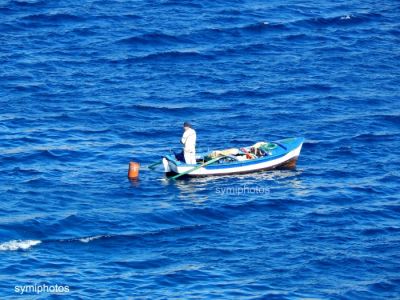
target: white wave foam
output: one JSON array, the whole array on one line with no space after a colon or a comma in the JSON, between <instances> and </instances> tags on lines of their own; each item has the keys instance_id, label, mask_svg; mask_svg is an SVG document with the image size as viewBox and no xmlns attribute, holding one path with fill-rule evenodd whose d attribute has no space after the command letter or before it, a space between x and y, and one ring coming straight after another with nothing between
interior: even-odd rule
<instances>
[{"instance_id":1,"label":"white wave foam","mask_svg":"<svg viewBox=\"0 0 400 300\"><path fill-rule=\"evenodd\" d=\"M343 16L339 19L343 20L347 20L351 19L351 16L349 15L345 15L347 16Z\"/></svg>"},{"instance_id":2,"label":"white wave foam","mask_svg":"<svg viewBox=\"0 0 400 300\"><path fill-rule=\"evenodd\" d=\"M37 240L13 240L3 243L0 244L0 251L13 251L21 249L25 250L33 246L37 245L41 243L41 241Z\"/></svg>"},{"instance_id":3,"label":"white wave foam","mask_svg":"<svg viewBox=\"0 0 400 300\"><path fill-rule=\"evenodd\" d=\"M83 242L84 243L89 243L90 241L98 239L103 237L105 236L99 235L98 236L88 237L79 239L79 241Z\"/></svg>"}]
</instances>

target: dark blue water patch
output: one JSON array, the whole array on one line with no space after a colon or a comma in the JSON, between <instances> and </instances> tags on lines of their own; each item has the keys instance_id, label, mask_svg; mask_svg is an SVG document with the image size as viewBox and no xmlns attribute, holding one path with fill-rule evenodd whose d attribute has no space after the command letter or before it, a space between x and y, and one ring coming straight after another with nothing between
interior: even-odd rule
<instances>
[{"instance_id":1,"label":"dark blue water patch","mask_svg":"<svg viewBox=\"0 0 400 300\"><path fill-rule=\"evenodd\" d=\"M3 19L0 58L2 65L0 128L2 139L0 190L0 251L3 257L0 297L15 299L14 286L31 282L66 283L72 287L71 298L87 298L96 295L101 298L207 298L292 299L304 298L361 299L395 298L398 293L399 202L398 197L398 82L398 11L393 3L291 3L253 1L233 1L228 6L222 1L147 2L89 1L83 5L75 2L7 1L0 8ZM161 166L152 172L147 166L171 150L181 151L180 140L184 120L192 121L198 134L197 149L205 151L251 145L259 141L301 136L306 137L296 171L274 171L261 174L170 182L165 178ZM267 192L260 194L221 194L221 188L263 187ZM126 178L129 160L141 162L140 179L131 183Z\"/></svg>"},{"instance_id":2,"label":"dark blue water patch","mask_svg":"<svg viewBox=\"0 0 400 300\"><path fill-rule=\"evenodd\" d=\"M13 6L25 8L29 8L33 7L44 6L46 3L46 1L40 1L42 0L34 1L19 1L11 0L6 4L9 6Z\"/></svg>"},{"instance_id":3,"label":"dark blue water patch","mask_svg":"<svg viewBox=\"0 0 400 300\"><path fill-rule=\"evenodd\" d=\"M35 169L31 169L19 167L15 167L12 171L13 175L17 176L20 175L38 175L43 173Z\"/></svg>"},{"instance_id":4,"label":"dark blue water patch","mask_svg":"<svg viewBox=\"0 0 400 300\"><path fill-rule=\"evenodd\" d=\"M97 35L99 30L101 30L101 28L97 26L85 27L82 26L82 27L75 28L71 30L71 33L75 34L77 38L78 37L84 38L87 37L92 37Z\"/></svg>"},{"instance_id":5,"label":"dark blue water patch","mask_svg":"<svg viewBox=\"0 0 400 300\"><path fill-rule=\"evenodd\" d=\"M398 136L398 134L392 134L380 133L382 134L376 133L364 133L366 134L361 134L354 137L354 140L358 141L377 142L391 142L395 140Z\"/></svg>"},{"instance_id":6,"label":"dark blue water patch","mask_svg":"<svg viewBox=\"0 0 400 300\"><path fill-rule=\"evenodd\" d=\"M13 10L7 7L0 7L0 13L3 14L8 14L13 12Z\"/></svg>"},{"instance_id":7,"label":"dark blue water patch","mask_svg":"<svg viewBox=\"0 0 400 300\"><path fill-rule=\"evenodd\" d=\"M167 0L163 0L165 1L161 1L161 5L165 6L182 7L188 8L199 9L203 8L203 5L200 3L195 3L191 1L181 1Z\"/></svg>"},{"instance_id":8,"label":"dark blue water patch","mask_svg":"<svg viewBox=\"0 0 400 300\"><path fill-rule=\"evenodd\" d=\"M386 234L390 234L389 235L393 233L396 234L399 229L398 228L388 227L386 228L378 228L380 229L375 228L365 229L363 232L364 235L371 236L378 236Z\"/></svg>"},{"instance_id":9,"label":"dark blue water patch","mask_svg":"<svg viewBox=\"0 0 400 300\"><path fill-rule=\"evenodd\" d=\"M283 24L271 24L267 22L260 22L262 23L257 23L244 26L240 28L239 29L244 32L257 33L261 33L263 32L273 30L271 31L281 30L285 30L287 29L285 25Z\"/></svg>"},{"instance_id":10,"label":"dark blue water patch","mask_svg":"<svg viewBox=\"0 0 400 300\"><path fill-rule=\"evenodd\" d=\"M126 38L121 39L118 43L130 45L134 46L159 45L169 45L173 44L173 45L181 43L186 43L191 41L188 41L188 40L174 36L163 33L162 33L152 32L154 33L149 33L137 36Z\"/></svg>"},{"instance_id":11,"label":"dark blue water patch","mask_svg":"<svg viewBox=\"0 0 400 300\"><path fill-rule=\"evenodd\" d=\"M333 38L321 35L314 35L302 33L295 33L293 34L289 34L283 37L284 39L289 41L293 43L294 42L303 43L306 41L321 43L326 42L332 39Z\"/></svg>"},{"instance_id":12,"label":"dark blue water patch","mask_svg":"<svg viewBox=\"0 0 400 300\"><path fill-rule=\"evenodd\" d=\"M383 176L380 179L379 177L379 182L389 184L395 184L399 182L400 180L400 174L392 172L387 174L386 173L381 175Z\"/></svg>"},{"instance_id":13,"label":"dark blue water patch","mask_svg":"<svg viewBox=\"0 0 400 300\"><path fill-rule=\"evenodd\" d=\"M383 122L388 123L390 123L386 125L396 125L400 124L400 114L398 115L393 114L381 115L375 114L373 117L376 121L380 123Z\"/></svg>"},{"instance_id":14,"label":"dark blue water patch","mask_svg":"<svg viewBox=\"0 0 400 300\"><path fill-rule=\"evenodd\" d=\"M158 269L163 268L167 266L173 262L173 260L166 258L162 259L157 259L141 261L122 261L110 262L106 264L108 266L117 268L121 267L122 268L131 268L139 270L154 269Z\"/></svg>"},{"instance_id":15,"label":"dark blue water patch","mask_svg":"<svg viewBox=\"0 0 400 300\"><path fill-rule=\"evenodd\" d=\"M193 63L193 61L200 60L209 60L213 59L213 56L201 53L202 52L188 50L190 51L168 51L156 53L149 54L141 57L134 58L130 58L125 60L126 63L137 61L164 61L168 63L175 60L180 61L180 62L185 61L189 63Z\"/></svg>"},{"instance_id":16,"label":"dark blue water patch","mask_svg":"<svg viewBox=\"0 0 400 300\"><path fill-rule=\"evenodd\" d=\"M40 149L28 151L25 151L21 148L20 151L15 151L20 155L13 155L7 154L2 156L2 160L5 164L9 164L16 163L19 161L27 161L31 163L33 162L42 163L48 162L49 163L63 162L64 161L72 158L78 156L82 159L91 155L89 152L83 151L79 151L71 149L49 150L51 149Z\"/></svg>"},{"instance_id":17,"label":"dark blue water patch","mask_svg":"<svg viewBox=\"0 0 400 300\"><path fill-rule=\"evenodd\" d=\"M353 15L351 14L343 16L332 17L326 18L328 17L319 17L307 19L299 21L296 21L296 25L306 26L311 28L316 27L343 26L355 26L369 22L378 22L382 15L378 13L367 13L363 14L359 14Z\"/></svg>"},{"instance_id":18,"label":"dark blue water patch","mask_svg":"<svg viewBox=\"0 0 400 300\"><path fill-rule=\"evenodd\" d=\"M57 13L53 14L42 14L28 15L21 18L20 24L22 23L25 27L42 28L43 26L56 27L60 25L64 25L67 23L77 23L82 22L86 19L82 16L78 16L73 14L65 13Z\"/></svg>"},{"instance_id":19,"label":"dark blue water patch","mask_svg":"<svg viewBox=\"0 0 400 300\"><path fill-rule=\"evenodd\" d=\"M389 33L390 34L396 37L399 37L400 35L400 29L393 29L388 31Z\"/></svg>"},{"instance_id":20,"label":"dark blue water patch","mask_svg":"<svg viewBox=\"0 0 400 300\"><path fill-rule=\"evenodd\" d=\"M203 35L207 33L213 36L218 35L222 37L226 36L227 37L245 37L249 35L254 35L268 33L278 33L284 31L288 31L288 28L283 24L271 24L267 22L256 22L258 23L253 23L237 27L230 27L218 29L216 28L209 30L203 31Z\"/></svg>"},{"instance_id":21,"label":"dark blue water patch","mask_svg":"<svg viewBox=\"0 0 400 300\"><path fill-rule=\"evenodd\" d=\"M143 111L149 113L158 113L163 112L161 113L171 114L169 113L180 115L183 113L190 113L190 111L194 108L193 105L177 104L176 105L172 104L166 104L164 107L163 105L155 106L150 104L142 104L138 103L129 108L133 109L135 111ZM207 110L206 108L199 106L201 107L196 107L196 111L202 112Z\"/></svg>"}]
</instances>

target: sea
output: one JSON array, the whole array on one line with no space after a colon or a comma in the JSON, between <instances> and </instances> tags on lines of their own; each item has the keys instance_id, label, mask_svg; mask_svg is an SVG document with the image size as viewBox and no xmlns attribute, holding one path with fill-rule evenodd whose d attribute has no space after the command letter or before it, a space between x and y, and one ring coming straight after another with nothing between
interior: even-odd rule
<instances>
[{"instance_id":1,"label":"sea","mask_svg":"<svg viewBox=\"0 0 400 300\"><path fill-rule=\"evenodd\" d=\"M342 0L286 0L85 0L0 0L0 299L400 299L400 1ZM290 137L305 137L305 142L295 170L279 170L246 175L198 178L172 181L165 177L162 167L151 170L148 165L161 161L161 156L181 150L182 124L190 121L197 132L197 152L240 147ZM127 179L129 161L140 163L139 179L132 181Z\"/></svg>"}]
</instances>

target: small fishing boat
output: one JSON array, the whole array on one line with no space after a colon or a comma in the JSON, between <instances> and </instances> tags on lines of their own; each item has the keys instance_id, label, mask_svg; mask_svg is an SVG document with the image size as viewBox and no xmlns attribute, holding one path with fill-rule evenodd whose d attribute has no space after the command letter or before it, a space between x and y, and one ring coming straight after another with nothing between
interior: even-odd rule
<instances>
[{"instance_id":1,"label":"small fishing boat","mask_svg":"<svg viewBox=\"0 0 400 300\"><path fill-rule=\"evenodd\" d=\"M183 176L199 177L208 176L242 174L257 172L275 169L294 169L296 164L305 138L290 138L269 142L259 142L249 147L237 148L215 151L202 155L196 157L197 164L188 164L178 159L176 155L165 155L162 159L163 166L166 174L175 178Z\"/></svg>"}]
</instances>

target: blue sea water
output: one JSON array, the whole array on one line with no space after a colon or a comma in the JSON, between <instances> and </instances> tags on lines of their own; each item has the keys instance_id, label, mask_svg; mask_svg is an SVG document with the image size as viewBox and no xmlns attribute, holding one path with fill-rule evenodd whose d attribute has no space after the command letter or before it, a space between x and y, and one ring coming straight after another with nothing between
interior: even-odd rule
<instances>
[{"instance_id":1,"label":"blue sea water","mask_svg":"<svg viewBox=\"0 0 400 300\"><path fill-rule=\"evenodd\" d=\"M349 1L173 0L152 1L86 0L0 0L0 11L0 299L56 297L50 293L18 293L16 287L45 284L69 287L68 299L311 299L400 299L400 162L400 5L398 1ZM146 167L171 150L178 149L182 123L186 120L192 121L197 131L199 150L246 146L255 142L303 135L306 139L296 170L270 172L243 176L167 181L161 169L152 172ZM140 179L134 183L127 180L128 161L141 162Z\"/></svg>"}]
</instances>

